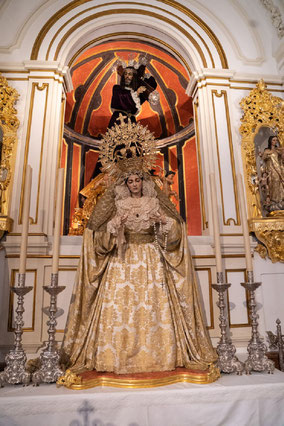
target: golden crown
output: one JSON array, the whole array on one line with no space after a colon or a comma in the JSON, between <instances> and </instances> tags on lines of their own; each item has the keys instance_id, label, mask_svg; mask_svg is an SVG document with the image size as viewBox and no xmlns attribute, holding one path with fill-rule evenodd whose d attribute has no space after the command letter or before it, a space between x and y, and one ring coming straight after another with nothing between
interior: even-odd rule
<instances>
[{"instance_id":1,"label":"golden crown","mask_svg":"<svg viewBox=\"0 0 284 426\"><path fill-rule=\"evenodd\" d=\"M99 159L102 165L102 171L112 176L117 177L136 172L142 173L144 172L148 173L154 166L156 162L156 151L154 135L145 127L138 123L132 123L129 118L127 123L124 116L121 113L119 117L120 125L116 124L103 135L103 140L100 149L100 154Z\"/></svg>"}]
</instances>

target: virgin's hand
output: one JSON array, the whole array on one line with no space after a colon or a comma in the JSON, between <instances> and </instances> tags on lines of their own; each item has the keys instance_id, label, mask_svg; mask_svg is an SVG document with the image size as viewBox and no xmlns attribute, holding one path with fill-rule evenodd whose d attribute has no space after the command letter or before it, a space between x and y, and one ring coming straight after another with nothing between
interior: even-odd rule
<instances>
[{"instance_id":1,"label":"virgin's hand","mask_svg":"<svg viewBox=\"0 0 284 426\"><path fill-rule=\"evenodd\" d=\"M162 215L158 214L153 214L150 218L151 221L156 222L164 224L163 225L167 223L166 217Z\"/></svg>"},{"instance_id":2,"label":"virgin's hand","mask_svg":"<svg viewBox=\"0 0 284 426\"><path fill-rule=\"evenodd\" d=\"M121 219L121 223L122 225L126 223L128 216L127 214L126 214L122 216Z\"/></svg>"},{"instance_id":3,"label":"virgin's hand","mask_svg":"<svg viewBox=\"0 0 284 426\"><path fill-rule=\"evenodd\" d=\"M160 215L156 213L157 214L153 214L150 216L150 220L153 222L159 222L160 220Z\"/></svg>"}]
</instances>

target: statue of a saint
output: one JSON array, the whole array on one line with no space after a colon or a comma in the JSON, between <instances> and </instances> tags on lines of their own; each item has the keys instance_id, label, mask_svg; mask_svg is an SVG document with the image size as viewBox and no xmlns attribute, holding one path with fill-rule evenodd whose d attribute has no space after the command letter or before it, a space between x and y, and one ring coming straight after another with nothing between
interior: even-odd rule
<instances>
[{"instance_id":1,"label":"statue of a saint","mask_svg":"<svg viewBox=\"0 0 284 426\"><path fill-rule=\"evenodd\" d=\"M129 118L132 122L136 123L136 115L140 112L142 104L153 96L153 93L157 86L156 79L152 76L145 74L146 65L147 61L145 56L139 58L139 63L137 63L133 60L129 61L128 65L121 61L117 68L117 72L121 77L120 84L114 85L112 94L111 107L113 113L108 126L110 129L115 123L120 124L118 119L121 113L125 118L126 123Z\"/></svg>"},{"instance_id":2,"label":"statue of a saint","mask_svg":"<svg viewBox=\"0 0 284 426\"><path fill-rule=\"evenodd\" d=\"M170 170L170 171L165 172L165 174L162 178L161 176L163 183L163 190L170 200L173 196L178 202L178 196L177 192L172 189L172 185L174 184L174 178L176 173L175 172Z\"/></svg>"},{"instance_id":3,"label":"statue of a saint","mask_svg":"<svg viewBox=\"0 0 284 426\"><path fill-rule=\"evenodd\" d=\"M259 154L264 164L264 168L260 180L260 187L264 196L265 201L264 205L267 211L284 210L284 175L283 166L284 148L280 146L277 136L270 136L268 140L268 146L263 152Z\"/></svg>"},{"instance_id":4,"label":"statue of a saint","mask_svg":"<svg viewBox=\"0 0 284 426\"><path fill-rule=\"evenodd\" d=\"M142 126L129 121L109 130L101 152L102 172L107 170L113 181L97 203L84 232L82 253L79 264L64 337L63 348L69 359L71 370L76 373L86 370L113 372L120 374L173 370L177 367L206 370L217 358L205 325L196 278L189 249L185 224L166 194L156 185L150 174L155 158L155 143L149 131ZM116 154L115 139L110 140L116 130L119 137L120 156ZM133 150L134 140L139 141ZM121 139L126 145L121 149Z\"/></svg>"}]
</instances>

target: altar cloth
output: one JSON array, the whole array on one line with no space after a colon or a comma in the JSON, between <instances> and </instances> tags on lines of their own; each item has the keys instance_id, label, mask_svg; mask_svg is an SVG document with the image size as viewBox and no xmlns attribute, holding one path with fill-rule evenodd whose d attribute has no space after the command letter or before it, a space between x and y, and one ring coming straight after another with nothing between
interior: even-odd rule
<instances>
[{"instance_id":1,"label":"altar cloth","mask_svg":"<svg viewBox=\"0 0 284 426\"><path fill-rule=\"evenodd\" d=\"M83 390L71 390L63 387L58 388L53 384L42 384L38 387L15 385L8 385L0 391L0 426L7 426L146 426L193 426L197 425L224 426L284 426L284 374L276 369L273 375L257 373L248 376L224 375L216 382L205 385L186 383L178 383L158 388L142 389L126 389L107 387L99 387Z\"/></svg>"}]
</instances>

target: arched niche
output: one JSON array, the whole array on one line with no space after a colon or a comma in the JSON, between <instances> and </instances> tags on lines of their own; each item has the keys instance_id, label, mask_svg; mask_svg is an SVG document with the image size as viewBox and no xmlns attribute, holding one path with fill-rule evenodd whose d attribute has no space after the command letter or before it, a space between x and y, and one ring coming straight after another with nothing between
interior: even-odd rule
<instances>
[{"instance_id":1,"label":"arched niche","mask_svg":"<svg viewBox=\"0 0 284 426\"><path fill-rule=\"evenodd\" d=\"M14 160L13 156L14 150L14 146L17 140L17 130L19 125L19 121L17 117L17 112L14 106L19 95L16 90L9 86L7 80L0 74L0 240L6 231L11 231L13 220L9 217L9 213L11 190L11 184L14 168Z\"/></svg>"},{"instance_id":2,"label":"arched niche","mask_svg":"<svg viewBox=\"0 0 284 426\"><path fill-rule=\"evenodd\" d=\"M140 55L147 55L148 61L146 72L150 72L155 78L158 84L157 89L160 95L159 105L151 106L146 101L136 119L143 125L147 125L150 131L154 133L157 143L158 156L157 163L159 170L172 171L176 173L173 188L177 194L177 199L173 200L181 214L188 223L188 234L193 235L201 235L201 216L198 171L199 167L196 147L192 100L185 92L189 82L188 72L181 61L177 61L174 55L154 44L136 39L123 39L105 42L85 50L79 55L74 55L75 60L71 69L74 90L67 94L64 137L62 148L61 165L66 171L66 183L64 217L64 233L77 234L77 226L80 221L79 214L83 204L84 188L99 175L98 155L100 143L100 135L106 132L111 115L110 104L113 85L119 83L119 77L115 69L116 60L122 59L127 62L130 55L137 61ZM187 171L190 171L190 179Z\"/></svg>"},{"instance_id":3,"label":"arched niche","mask_svg":"<svg viewBox=\"0 0 284 426\"><path fill-rule=\"evenodd\" d=\"M269 257L274 262L284 262L284 200L283 196L284 144L284 103L282 99L271 94L263 80L260 80L247 97L242 99L241 104L243 111L242 123L240 130L242 137L242 151L248 208L250 230L255 236L258 242L256 250L263 258ZM277 144L273 147L269 139L276 138Z\"/></svg>"},{"instance_id":4,"label":"arched niche","mask_svg":"<svg viewBox=\"0 0 284 426\"><path fill-rule=\"evenodd\" d=\"M173 1L169 3L161 0L139 9L136 2L115 2L120 6L116 10L111 3L92 1L73 1L49 17L42 27L33 43L30 55L30 61L25 62L25 66L35 77L37 72L42 72L41 78L46 78L47 74L52 70L54 80L61 85L63 77L65 91L69 92L72 86L69 71L80 56L89 49L112 40L119 41L123 38L130 40L134 38L144 42L152 43L159 48L165 50L177 60L185 68L189 81L189 85L183 92L188 93L191 78L192 74L206 68L228 69L228 62L221 44L214 33L203 20L186 7ZM59 110L59 97L57 93L49 107L48 115L52 116L55 109ZM56 151L56 132L49 128L46 139L54 141L53 153ZM48 217L48 226L44 225L44 231L48 234L51 227L51 221ZM201 155L199 146L198 151L198 167L200 171ZM55 164L54 154L47 154L54 156L45 163ZM192 84L196 89L196 79ZM206 208L203 202L202 211ZM51 178L55 179L54 172ZM204 217L202 222L207 223ZM48 211L52 210L51 204Z\"/></svg>"},{"instance_id":5,"label":"arched niche","mask_svg":"<svg viewBox=\"0 0 284 426\"><path fill-rule=\"evenodd\" d=\"M116 2L117 7L112 3L90 0L85 2L82 8L82 2L78 0L68 4L51 16L42 28L33 44L30 60L59 61L61 66L70 64L75 52L79 52L83 48L88 48L104 40L127 34L130 38L134 34L139 34L142 39L152 38L162 45L168 45L183 58L190 68L197 70L201 68L228 68L228 62L223 47L214 33L202 19L186 7L174 1L168 2L164 0L154 2L141 9L136 2Z\"/></svg>"}]
</instances>

